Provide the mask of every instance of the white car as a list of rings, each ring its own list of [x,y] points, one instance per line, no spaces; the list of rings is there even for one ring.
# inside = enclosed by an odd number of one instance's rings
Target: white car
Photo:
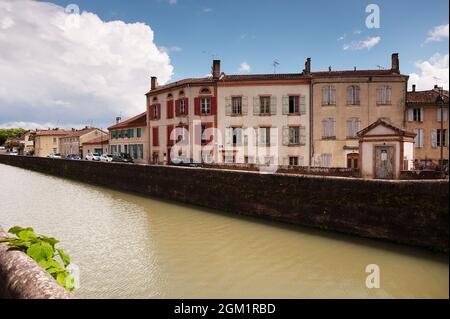
[[[0,150],[5,150],[6,148],[4,146],[0,146]]]
[[[86,160],[91,161],[100,161],[100,156],[101,158],[100,154],[96,153],[88,153],[85,158]]]
[[[50,154],[49,153],[48,158],[58,159],[62,159],[62,158],[61,154],[57,153],[52,153],[54,154]]]
[[[9,155],[14,156],[18,156],[18,152],[17,151],[13,151],[9,153]]]
[[[113,156],[108,154],[104,154],[100,157],[100,161],[103,162],[112,162],[113,160]]]

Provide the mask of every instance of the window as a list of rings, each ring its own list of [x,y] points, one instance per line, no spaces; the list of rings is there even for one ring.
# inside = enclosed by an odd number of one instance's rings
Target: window
[[[424,146],[424,133],[423,129],[414,129],[414,133],[416,134],[415,141],[415,147],[418,148],[423,148]]]
[[[330,85],[331,86],[326,86],[322,88],[322,105],[336,105],[336,91],[335,87]]]
[[[424,121],[423,120],[423,110],[419,108],[420,109],[415,108],[417,109],[413,109],[413,121],[420,122]]]
[[[321,154],[320,159],[321,163],[320,164],[321,167],[331,167],[332,159],[332,155],[330,154]]]
[[[270,145],[270,127],[263,127],[259,129],[259,137],[260,145]]]
[[[439,147],[443,146],[447,146],[446,135],[447,135],[447,131],[446,129],[440,130],[442,129],[438,129],[437,132],[437,146]]]
[[[292,145],[296,145],[300,144],[300,127],[298,126],[294,126],[296,127],[289,127],[289,144]]]
[[[322,137],[324,139],[333,139],[336,137],[335,130],[335,120],[332,118],[327,118],[322,121],[322,130],[323,128]]]
[[[357,138],[357,133],[360,129],[360,122],[359,118],[351,118],[347,120],[347,137],[348,139],[352,139]]]
[[[355,85],[354,85],[347,87],[347,104],[350,105],[359,105],[360,103],[360,90],[359,86]]]
[[[206,144],[207,143],[206,132],[207,128],[205,124],[204,126],[202,123],[201,128],[201,142],[202,144]]]
[[[237,128],[232,128],[232,131],[233,145],[242,145],[242,128],[239,128],[235,127]]]
[[[299,161],[298,158],[299,157],[289,157],[289,165],[292,166],[298,166]]]
[[[385,85],[377,88],[377,104],[380,105],[387,105],[391,104],[391,89],[389,86]]]
[[[54,144],[57,143],[57,138],[53,138],[53,142]]]
[[[242,115],[242,97],[232,97],[232,115]]]
[[[300,112],[299,102],[300,98],[299,96],[289,96],[289,114],[299,114]]]
[[[137,128],[136,130],[136,134],[139,139],[142,135],[142,128]]]
[[[158,119],[159,117],[159,106],[160,105],[156,104],[152,106],[152,110],[151,110],[152,112],[151,117],[152,115],[152,119]]]
[[[179,113],[180,115],[184,115],[186,114],[186,110],[185,108],[186,106],[185,99],[181,99],[180,101],[179,99]]]
[[[211,98],[209,97],[204,97],[202,98],[201,99],[201,114],[206,115],[211,113]]]
[[[270,114],[270,108],[271,100],[269,96],[261,96],[260,99],[260,114]]]
[[[441,117],[442,117],[441,115],[443,114],[443,120],[445,123],[448,119],[448,108],[443,108],[443,112],[440,107],[439,109],[438,107],[437,112],[437,121],[440,122],[441,122]]]

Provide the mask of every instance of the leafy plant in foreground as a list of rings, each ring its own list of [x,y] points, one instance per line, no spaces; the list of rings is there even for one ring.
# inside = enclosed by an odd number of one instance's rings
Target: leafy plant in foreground
[[[76,288],[75,279],[72,274],[70,274],[66,267],[71,263],[70,256],[64,252],[64,250],[55,248],[55,245],[59,243],[57,239],[36,234],[32,228],[24,228],[17,226],[10,228],[8,232],[16,236],[2,239],[0,239],[0,243],[8,243],[10,248],[19,250],[25,253],[38,263],[43,268],[62,286],[68,291],[72,291]],[[56,259],[58,256],[62,264]]]

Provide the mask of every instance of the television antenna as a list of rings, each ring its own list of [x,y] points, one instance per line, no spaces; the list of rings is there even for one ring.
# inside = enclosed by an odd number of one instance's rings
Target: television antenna
[[[281,64],[276,60],[274,60],[272,65],[274,69],[274,74],[278,73],[277,72],[277,67]]]
[[[377,65],[378,69],[381,70],[385,70],[385,67],[380,65]]]

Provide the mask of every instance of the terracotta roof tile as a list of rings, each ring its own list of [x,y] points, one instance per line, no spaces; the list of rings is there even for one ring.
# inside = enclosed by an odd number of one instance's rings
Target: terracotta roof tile
[[[439,91],[435,89],[431,90],[423,91],[408,92],[407,95],[407,103],[414,103],[431,104],[435,104],[437,99],[439,95]],[[449,104],[449,95],[448,91],[444,91],[443,94],[444,98],[444,102],[445,104]]]
[[[147,122],[147,112],[143,112],[143,113],[137,115],[133,117],[114,125],[108,128],[108,130],[131,127],[141,126],[146,126]]]
[[[108,137],[106,136],[102,136],[104,137],[99,137],[95,138],[83,143],[83,145],[90,145],[105,144],[109,144]]]

